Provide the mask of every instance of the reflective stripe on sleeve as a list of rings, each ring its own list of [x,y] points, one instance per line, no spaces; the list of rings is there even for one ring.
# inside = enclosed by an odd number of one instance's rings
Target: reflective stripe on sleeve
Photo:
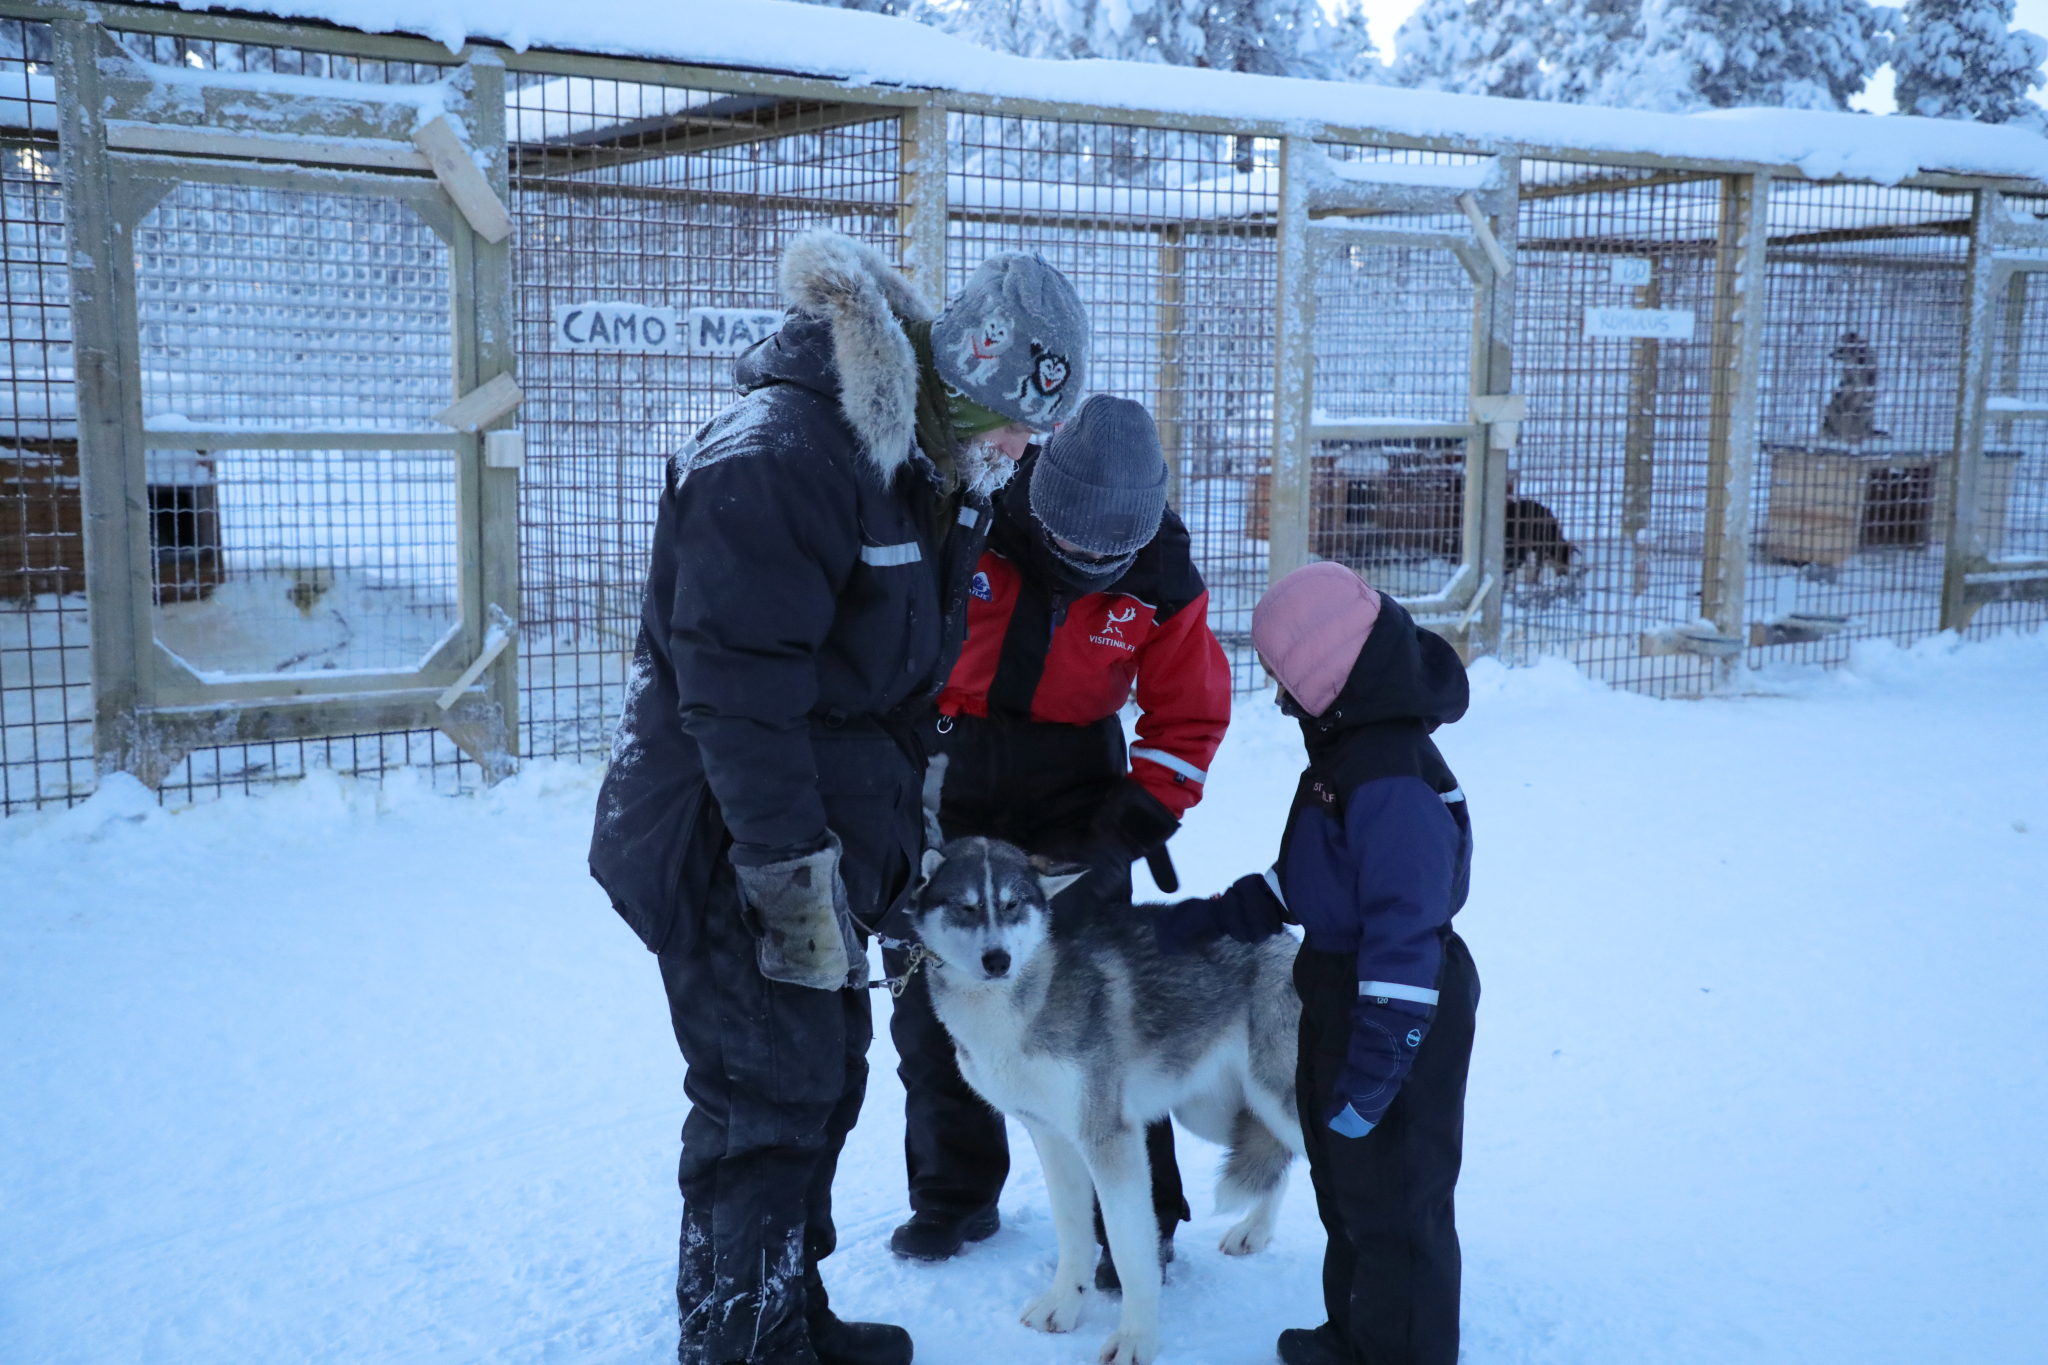
[[[957,516],[958,523],[971,529],[977,525],[980,518],[979,512],[974,508],[963,505],[959,510]]]
[[[861,558],[864,562],[877,567],[894,567],[920,562],[922,558],[920,544],[914,541],[891,545],[861,546]]]
[[[1441,800],[1447,805],[1462,802],[1466,799],[1461,786],[1456,786],[1450,792],[1440,793]]]
[[[1392,982],[1374,981],[1364,981],[1359,984],[1358,992],[1361,997],[1370,997],[1383,1000],[1400,1000],[1432,1006],[1438,1003],[1439,991]]]
[[[1206,783],[1206,772],[1169,753],[1148,747],[1134,746],[1128,751],[1133,759],[1142,758],[1153,762],[1198,783]]]

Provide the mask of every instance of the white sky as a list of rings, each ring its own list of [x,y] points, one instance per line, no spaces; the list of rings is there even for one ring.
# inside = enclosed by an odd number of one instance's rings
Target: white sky
[[[1394,36],[1399,26],[1419,5],[1419,0],[1362,0],[1371,35],[1384,60],[1394,56]],[[1892,73],[1888,67],[1880,71],[1863,94],[1852,100],[1853,107],[1876,113],[1893,112]],[[2048,0],[2015,0],[2014,26],[2048,36]],[[2035,101],[2048,105],[2048,86],[2034,92]],[[1339,7],[1339,0],[1321,0],[1325,10],[1333,12]]]

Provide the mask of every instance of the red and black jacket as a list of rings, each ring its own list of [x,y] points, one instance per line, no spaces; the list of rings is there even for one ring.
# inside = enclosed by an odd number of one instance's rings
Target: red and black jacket
[[[1029,472],[1021,471],[999,499],[994,527],[972,582],[966,643],[936,706],[944,714],[1089,727],[1114,715],[1134,694],[1141,711],[1129,775],[1178,819],[1200,799],[1210,763],[1229,723],[1231,694],[1230,665],[1207,623],[1208,592],[1191,558],[1188,531],[1171,509],[1126,574],[1103,591],[1078,594],[1035,566],[1023,500]]]

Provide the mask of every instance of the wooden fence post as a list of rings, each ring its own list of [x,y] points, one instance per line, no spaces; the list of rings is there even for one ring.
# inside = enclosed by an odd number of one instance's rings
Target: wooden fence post
[[[1769,176],[1760,174],[1724,176],[1716,256],[1710,363],[1709,463],[1700,613],[1723,640],[1743,640],[1747,565],[1751,542],[1752,492],[1757,454],[1762,332],[1766,311]],[[1739,647],[1719,655],[1717,672],[1724,681],[1732,677],[1743,651]]]
[[[1967,576],[1985,555],[1979,528],[1979,487],[1985,432],[1985,408],[1990,360],[1990,315],[1996,296],[1998,268],[1992,237],[1995,191],[1979,189],[1973,196],[1964,296],[1964,343],[1959,365],[1954,452],[1948,473],[1947,523],[1942,529],[1944,548],[1943,581],[1939,623],[1942,630],[1965,630],[1976,609],[1967,600]]]
[[[1314,261],[1310,243],[1307,174],[1300,169],[1302,158],[1324,154],[1306,138],[1291,135],[1280,141],[1273,430],[1269,486],[1269,585],[1307,563],[1312,499],[1312,463],[1308,446],[1313,375]]]
[[[116,277],[126,238],[116,232],[98,65],[101,29],[85,19],[56,19],[52,23],[60,139],[60,170],[68,247],[87,590],[90,622],[96,770],[99,777],[126,770],[154,788],[171,764],[160,759],[141,722],[143,648],[151,633],[147,619],[137,617],[153,586],[146,516],[130,514],[131,491],[140,496],[142,479],[131,476],[143,453],[130,448],[127,389],[136,359],[126,354]]]
[[[947,207],[947,111],[937,95],[924,104],[906,108],[900,116],[900,177],[902,206],[899,212],[899,228],[903,237],[902,266],[935,315],[946,303]]]

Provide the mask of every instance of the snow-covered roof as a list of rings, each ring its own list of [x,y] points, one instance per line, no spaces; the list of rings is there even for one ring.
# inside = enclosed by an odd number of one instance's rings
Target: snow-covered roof
[[[570,6],[555,0],[268,0],[264,10],[280,17],[321,20],[364,31],[418,33],[458,50],[469,38],[502,42],[516,49],[547,48],[790,73],[851,82],[968,91],[982,96],[1277,123],[1312,130],[1322,125],[1376,130],[1406,138],[1456,138],[1491,148],[1549,148],[1794,167],[1813,180],[1840,177],[1891,184],[1924,171],[2048,179],[2048,139],[2022,129],[1945,120],[1772,109],[1723,110],[1683,115],[1470,96],[1126,62],[1040,60],[1001,55],[914,21],[782,0],[613,0]],[[177,0],[183,8],[206,9],[205,0]]]

